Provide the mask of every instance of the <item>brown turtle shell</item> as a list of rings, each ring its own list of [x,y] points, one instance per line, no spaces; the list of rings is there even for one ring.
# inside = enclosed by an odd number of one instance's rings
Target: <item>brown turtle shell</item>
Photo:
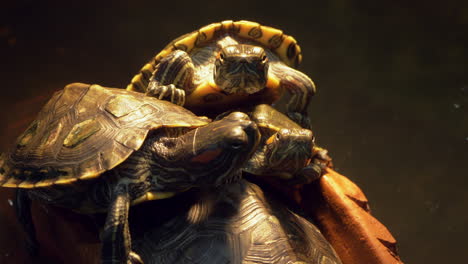
[[[193,264],[197,263],[214,264],[266,263],[289,264],[342,264],[334,250],[318,229],[311,222],[287,209],[281,200],[264,191],[256,185],[246,180],[241,180],[213,191],[203,191],[193,194],[186,192],[184,197],[161,201],[165,204],[147,204],[134,210],[135,216],[145,220],[144,223],[132,222],[139,225],[134,228],[135,234],[132,238],[132,245],[146,264]],[[162,221],[160,211],[170,207],[174,212],[166,212]]]
[[[40,112],[36,119],[22,135],[18,138],[16,146],[9,154],[5,154],[0,157],[0,187],[29,188],[45,187],[55,184],[69,184],[79,180],[94,178],[122,163],[135,151],[141,147],[149,131],[164,127],[182,127],[191,128],[206,125],[210,120],[203,117],[198,117],[184,108],[138,93],[115,88],[104,88],[98,85],[75,83],[67,86],[61,91],[56,92]]]

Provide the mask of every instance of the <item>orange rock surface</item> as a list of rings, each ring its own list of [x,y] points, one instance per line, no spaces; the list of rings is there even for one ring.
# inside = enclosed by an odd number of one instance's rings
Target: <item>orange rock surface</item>
[[[331,169],[327,169],[326,173],[319,181],[318,186],[314,190],[321,201],[310,211],[317,223],[324,236],[328,239],[342,260],[343,264],[357,264],[361,263],[376,264],[402,264],[396,249],[396,241],[387,228],[370,214],[367,198],[358,186],[344,176],[339,174]],[[302,201],[303,206],[308,206],[308,200]],[[305,186],[303,192],[309,192],[308,186]]]

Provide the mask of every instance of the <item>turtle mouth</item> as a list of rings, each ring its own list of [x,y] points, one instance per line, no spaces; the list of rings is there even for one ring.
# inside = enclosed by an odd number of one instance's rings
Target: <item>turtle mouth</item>
[[[224,92],[230,94],[253,94],[260,91],[265,87],[267,80],[267,76],[266,72],[257,72],[250,70],[239,70],[234,72],[230,71],[224,71],[223,73],[219,73],[215,78],[215,82],[220,89]]]
[[[239,77],[240,78],[235,78],[228,80],[226,80],[223,84],[219,86],[222,91],[228,94],[237,94],[242,95],[253,94],[263,89],[265,85],[264,83],[258,80],[252,80],[251,78]]]

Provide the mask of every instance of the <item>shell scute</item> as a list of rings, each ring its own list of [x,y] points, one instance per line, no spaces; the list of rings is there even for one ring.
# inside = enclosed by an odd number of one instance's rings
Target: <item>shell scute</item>
[[[116,96],[111,99],[105,106],[105,110],[110,113],[114,116],[118,118],[119,118],[128,114],[134,111],[139,108],[142,104],[142,102],[131,96],[126,95],[122,95],[120,96]]]
[[[190,34],[184,38],[174,43],[174,49],[180,50],[188,52],[195,46],[196,41],[198,37],[198,32],[195,32]]]
[[[212,39],[213,39],[215,33],[221,28],[221,24],[217,23],[214,23],[203,27],[200,29],[199,30],[199,34],[203,35],[197,43],[197,48],[208,43],[206,42]]]
[[[94,119],[89,119],[91,120],[86,120],[80,123],[76,124],[64,140],[63,145],[68,148],[72,148],[75,147],[99,131],[101,128],[100,122]]]
[[[144,139],[145,139],[148,132],[148,130],[146,129],[142,129],[128,128],[126,129],[122,129],[117,135],[115,139],[118,142],[126,147],[134,150],[138,150],[138,149],[143,143]]]
[[[38,122],[33,122],[26,130],[18,139],[17,142],[17,146],[18,148],[22,148],[26,146],[31,140],[33,138],[37,131],[38,126]]]

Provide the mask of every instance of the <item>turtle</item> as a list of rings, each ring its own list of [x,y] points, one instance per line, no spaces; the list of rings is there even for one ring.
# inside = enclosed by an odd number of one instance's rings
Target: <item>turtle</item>
[[[263,103],[271,104],[279,99],[286,89],[291,96],[287,108],[287,115],[305,128],[310,128],[310,122],[307,115],[307,109],[311,96],[315,94],[316,90],[314,82],[305,74],[295,69],[302,60],[301,48],[293,37],[285,34],[280,30],[249,21],[236,21],[229,20],[218,23],[214,23],[182,36],[172,41],[149,62],[143,66],[138,74],[134,76],[126,90],[142,92],[181,105],[198,114],[207,115],[217,115],[235,106],[252,105]]]
[[[322,174],[323,169],[331,164],[331,160],[326,149],[320,147],[315,144],[315,137],[312,130],[303,128],[299,125],[270,105],[264,104],[254,106],[252,110],[248,111],[249,116],[257,125],[261,133],[260,145],[252,157],[243,167],[243,171],[254,175],[261,176],[273,177],[284,180],[290,185],[303,184],[307,184],[319,178]]]
[[[255,184],[243,179],[236,182],[213,190],[200,190],[196,192],[186,192],[183,199],[166,200],[164,204],[147,203],[133,211],[135,219],[145,219],[141,223],[131,222],[138,225],[132,238],[132,244],[139,253],[145,264],[193,264],[197,263],[212,264],[287,264],[338,264],[342,263],[333,248],[313,223],[289,210],[282,200],[264,191]],[[173,208],[171,215],[162,220],[153,215],[160,208]]]
[[[141,263],[137,253],[131,251],[128,217],[129,207],[147,201],[168,198],[193,187],[205,188],[210,185],[217,186],[224,184],[240,176],[240,169],[250,157],[258,145],[259,133],[257,126],[245,113],[234,112],[220,120],[212,121],[205,117],[199,117],[182,107],[143,94],[122,89],[75,83],[54,94],[27,130],[21,135],[10,153],[2,155],[0,159],[0,187],[17,188],[17,200],[15,205],[19,220],[28,235],[28,243],[31,253],[37,252],[38,244],[30,210],[31,199],[66,208],[85,214],[103,212],[107,214],[101,237],[102,241],[102,262],[107,263]]]

